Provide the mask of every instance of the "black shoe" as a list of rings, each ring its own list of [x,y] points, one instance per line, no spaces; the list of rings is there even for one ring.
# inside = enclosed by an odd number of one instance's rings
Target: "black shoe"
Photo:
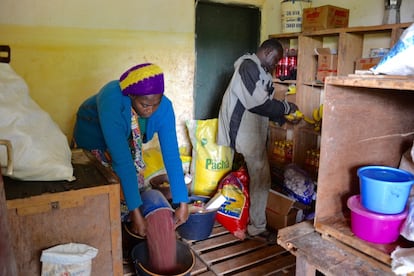
[[[248,238],[251,239],[262,240],[262,241],[267,243],[267,245],[276,245],[277,243],[277,231],[273,230],[267,230],[255,236],[248,235]]]
[[[277,243],[277,233],[278,235],[277,231],[269,231],[267,236],[266,239],[268,245],[276,245]]]

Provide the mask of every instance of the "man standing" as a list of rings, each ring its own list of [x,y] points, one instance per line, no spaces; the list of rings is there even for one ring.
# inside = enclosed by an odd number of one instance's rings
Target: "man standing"
[[[266,147],[268,127],[269,120],[276,122],[282,126],[285,122],[284,115],[297,111],[297,105],[284,101],[279,101],[273,98],[275,92],[273,87],[272,74],[283,54],[283,47],[277,39],[268,39],[262,43],[255,54],[245,54],[234,63],[235,71],[223,97],[219,114],[217,144],[229,146],[243,156],[250,177],[249,192],[250,197],[249,222],[246,232],[251,236],[265,236],[270,244],[276,242],[276,233],[269,233],[266,228],[266,216],[265,212],[267,201],[268,191],[271,187],[271,179]]]

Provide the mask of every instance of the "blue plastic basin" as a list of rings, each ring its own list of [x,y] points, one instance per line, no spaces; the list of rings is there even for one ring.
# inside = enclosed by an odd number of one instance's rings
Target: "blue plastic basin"
[[[361,204],[367,209],[373,212],[384,214],[398,214],[404,211],[409,197],[411,188],[414,183],[414,176],[409,172],[396,168],[384,166],[365,166],[358,169],[357,173],[360,181]]]
[[[217,210],[208,210],[210,211],[199,212],[190,214],[188,220],[184,224],[180,225],[177,229],[178,234],[183,238],[189,240],[195,240],[197,241],[207,239],[210,235],[212,231],[215,221]],[[199,200],[207,203],[210,197],[195,196],[190,196],[190,202],[198,201]]]
[[[217,210],[213,210],[215,211],[211,211],[200,213],[193,213],[189,215],[187,222],[181,225],[177,229],[177,231],[182,238],[189,240],[202,240],[207,239],[210,235],[212,231],[215,221]]]

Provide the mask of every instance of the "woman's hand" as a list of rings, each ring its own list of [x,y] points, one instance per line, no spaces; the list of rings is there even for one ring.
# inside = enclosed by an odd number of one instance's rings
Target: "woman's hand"
[[[189,216],[189,211],[188,204],[186,203],[181,202],[179,207],[175,210],[175,228],[176,228],[187,221]]]
[[[131,218],[130,230],[134,233],[142,237],[144,237],[146,236],[147,228],[147,223],[145,219],[142,215],[138,207],[130,212],[130,220]]]

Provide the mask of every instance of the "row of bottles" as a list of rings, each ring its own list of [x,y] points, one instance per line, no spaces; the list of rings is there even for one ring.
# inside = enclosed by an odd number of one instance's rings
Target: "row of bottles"
[[[313,179],[317,179],[319,167],[319,163],[320,153],[319,149],[308,149],[306,152],[305,165],[305,169]]]
[[[296,49],[288,49],[288,48],[284,50],[284,54],[282,59],[279,62],[276,67],[274,74],[275,78],[282,80],[296,80],[297,70],[297,53]]]
[[[276,163],[277,164],[282,166],[285,165],[289,164],[292,162],[293,150],[293,141],[289,140],[278,140],[274,142],[273,149],[272,154],[273,152],[273,159]]]

